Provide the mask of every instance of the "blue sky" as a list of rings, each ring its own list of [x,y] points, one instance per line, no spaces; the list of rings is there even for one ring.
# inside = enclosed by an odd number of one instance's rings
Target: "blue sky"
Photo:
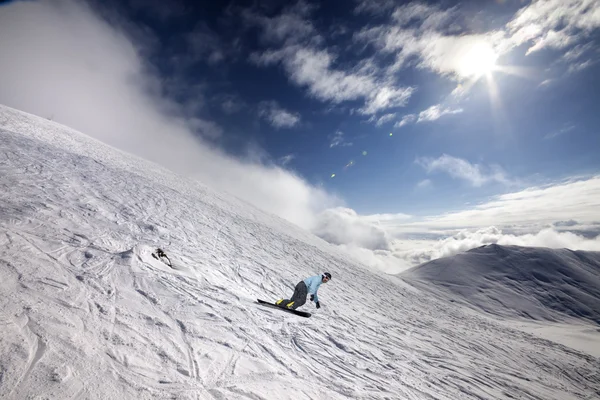
[[[164,90],[183,104],[189,105],[194,115],[215,123],[223,133],[213,141],[238,157],[250,143],[262,148],[274,161],[278,160],[313,184],[338,194],[358,213],[404,212],[419,215],[455,209],[495,194],[570,176],[597,172],[600,161],[597,106],[599,102],[597,24],[586,30],[571,26],[586,11],[584,2],[573,2],[555,22],[548,18],[552,11],[526,2],[336,2],[223,2],[218,6],[211,2],[133,2],[98,6],[112,21],[121,21],[133,35],[142,36],[152,64],[166,83]],[[467,174],[453,177],[446,172],[458,158],[487,175],[499,170],[503,178],[477,182]],[[478,63],[488,50],[499,57],[490,71],[471,71],[482,76],[466,75],[459,70]],[[436,106],[449,113],[398,126],[402,119]],[[429,171],[426,164],[447,154],[449,164]],[[372,97],[386,89],[398,91],[378,104]],[[554,41],[544,39],[550,32],[559,32],[568,39]],[[539,31],[529,40],[522,31],[533,26]],[[471,87],[461,95],[451,94],[460,84]],[[438,40],[439,48],[427,48],[427,44]],[[326,65],[314,64],[324,57],[330,58]],[[392,68],[401,58],[406,58],[400,66]],[[402,46],[415,47],[410,52]]]
[[[400,242],[409,239],[450,239],[464,243],[453,235],[470,228],[469,247],[511,235],[534,234],[534,239],[519,236],[511,242],[590,248],[586,241],[600,233],[599,125],[600,83],[600,6],[593,0],[418,2],[363,0],[338,2],[238,1],[223,2],[46,0],[5,2],[0,8],[0,69],[0,103],[55,120],[126,151],[157,162],[289,220],[336,244],[386,252],[391,258],[406,258],[406,249],[431,243]],[[567,229],[580,239],[561,236]],[[540,233],[551,228],[552,240]],[[422,253],[408,255],[422,261]]]

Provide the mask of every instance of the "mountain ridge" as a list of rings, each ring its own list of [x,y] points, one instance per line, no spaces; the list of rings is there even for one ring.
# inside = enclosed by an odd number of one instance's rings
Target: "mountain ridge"
[[[479,247],[460,254],[431,261],[403,272],[399,276],[406,281],[415,283],[420,282],[421,287],[426,288],[431,285],[454,300],[463,302],[492,314],[504,317],[517,317],[538,320],[559,321],[567,317],[586,319],[600,324],[600,252],[576,251],[565,249],[554,249],[538,247],[503,246],[494,244]]]

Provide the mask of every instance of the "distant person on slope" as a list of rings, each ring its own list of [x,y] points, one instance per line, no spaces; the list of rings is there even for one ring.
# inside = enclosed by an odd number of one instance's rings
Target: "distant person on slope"
[[[322,283],[326,283],[331,280],[331,274],[327,272],[322,274],[309,277],[300,282],[296,285],[291,299],[281,299],[276,302],[278,306],[294,310],[304,305],[306,302],[307,295],[310,294],[310,300],[315,302],[316,308],[319,309],[320,305],[317,294],[319,288]]]

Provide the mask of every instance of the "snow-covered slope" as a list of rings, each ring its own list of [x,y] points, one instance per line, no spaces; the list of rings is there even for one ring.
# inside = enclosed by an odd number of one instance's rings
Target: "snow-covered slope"
[[[508,327],[438,300],[396,278],[370,272],[350,260],[336,248],[282,220],[142,160],[120,152],[52,122],[0,106],[0,398],[5,399],[441,399],[590,399],[600,394],[599,359]],[[290,293],[297,280],[324,270],[331,271],[334,279],[319,290],[323,308],[304,307],[314,315],[308,320],[256,305],[255,298],[273,299]],[[151,257],[151,251],[160,245],[172,259],[174,269]]]
[[[484,246],[450,257],[434,260],[404,272],[400,275],[406,280],[430,289],[434,287],[449,294],[456,295],[452,298],[461,300],[492,314],[505,317],[522,317],[537,320],[563,321],[566,316],[588,319],[600,324],[600,252],[573,251],[565,249],[531,248],[514,246],[502,246],[493,244]]]

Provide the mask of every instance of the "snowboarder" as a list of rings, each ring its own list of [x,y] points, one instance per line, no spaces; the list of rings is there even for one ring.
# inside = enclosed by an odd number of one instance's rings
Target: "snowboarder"
[[[331,275],[328,271],[322,274],[309,277],[300,282],[296,285],[291,299],[281,299],[274,303],[279,306],[294,310],[304,305],[308,294],[310,294],[310,300],[315,302],[316,309],[320,309],[320,305],[317,294],[318,289],[322,283],[326,283],[331,280]]]

